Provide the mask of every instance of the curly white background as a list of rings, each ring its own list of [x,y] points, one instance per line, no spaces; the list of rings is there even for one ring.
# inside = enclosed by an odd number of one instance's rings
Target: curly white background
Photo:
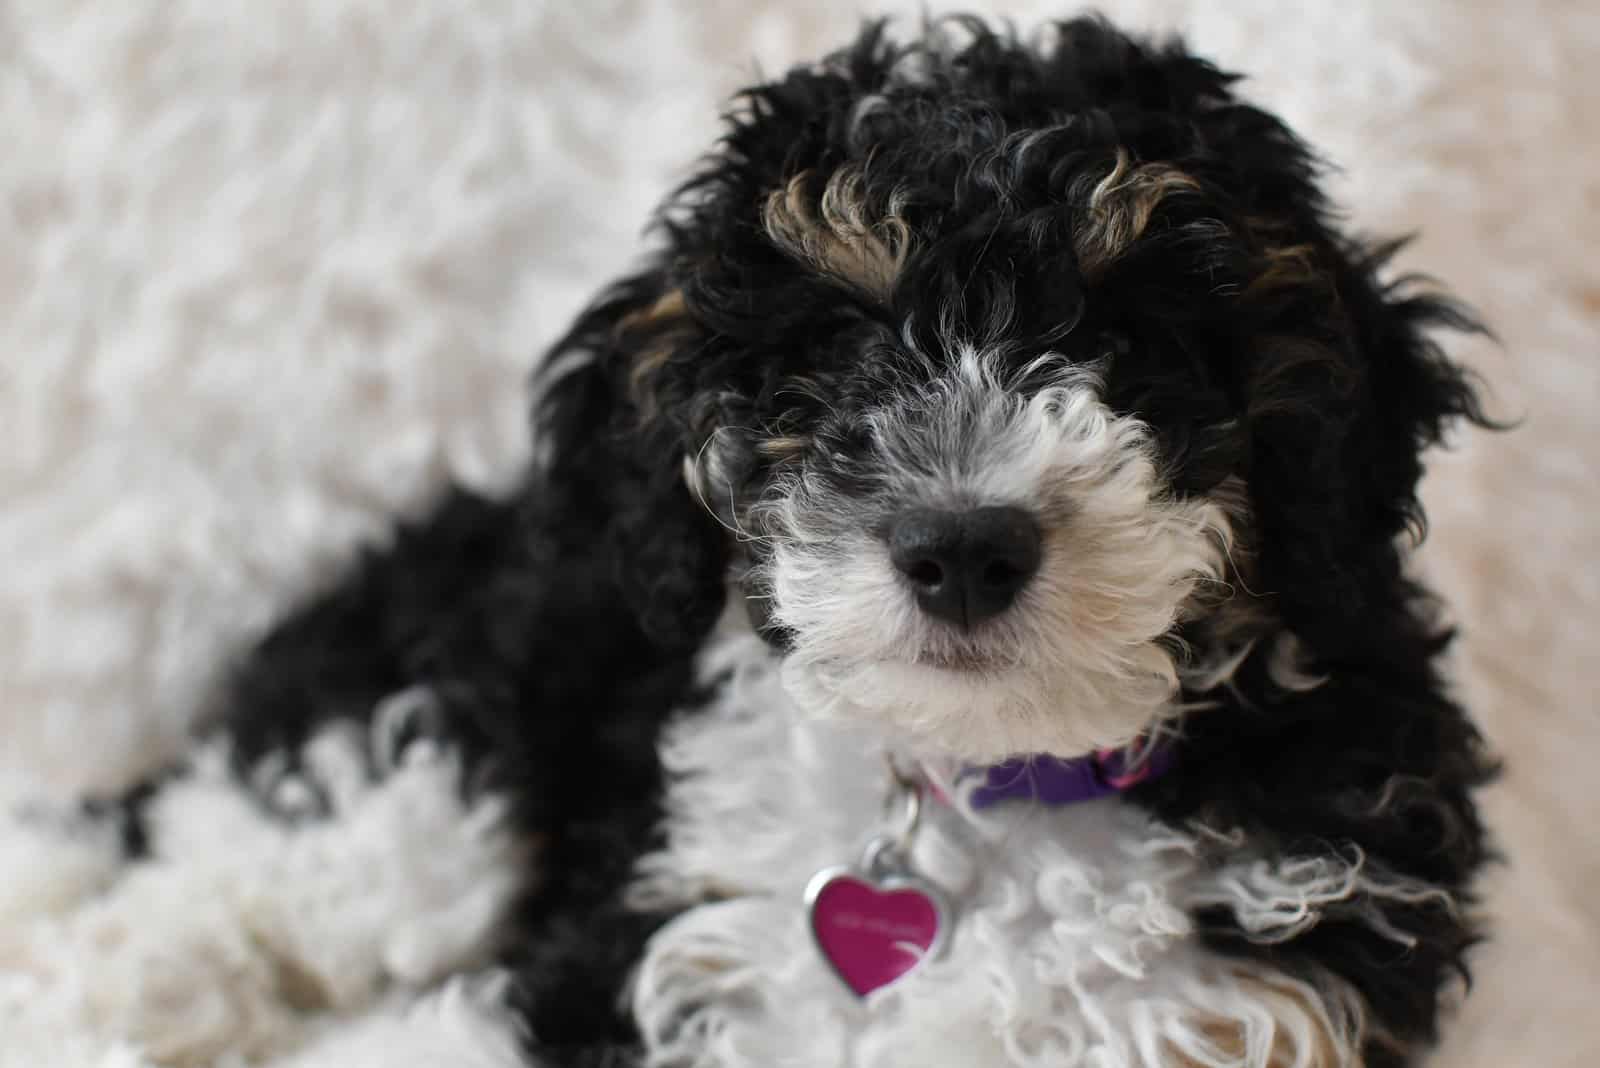
[[[173,753],[228,662],[273,616],[451,478],[488,488],[512,481],[528,447],[520,385],[535,355],[593,290],[631,259],[651,205],[713,137],[727,91],[847,39],[862,9],[855,0],[763,0],[429,3],[419,0],[13,0],[0,4],[0,774],[0,797],[117,784]],[[1513,435],[1470,435],[1433,463],[1425,492],[1434,527],[1422,564],[1450,599],[1465,636],[1457,658],[1462,686],[1510,767],[1486,802],[1509,862],[1489,876],[1497,937],[1478,954],[1478,986],[1436,1063],[1464,1068],[1585,1068],[1600,1059],[1600,919],[1596,760],[1600,758],[1600,496],[1600,254],[1600,11],[1585,3],[1425,0],[1288,6],[1275,0],[1112,0],[1104,10],[1133,27],[1182,29],[1196,48],[1250,77],[1246,94],[1278,111],[1343,168],[1332,184],[1359,229],[1422,232],[1403,265],[1437,275],[1482,311],[1503,340],[1458,348],[1494,386],[1497,412],[1526,419]],[[1028,25],[1069,5],[980,3]]]

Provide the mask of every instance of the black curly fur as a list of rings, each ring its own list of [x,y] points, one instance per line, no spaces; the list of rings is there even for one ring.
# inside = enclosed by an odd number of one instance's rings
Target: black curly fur
[[[1317,161],[1279,121],[1236,98],[1231,77],[1172,44],[1137,42],[1096,19],[1071,20],[1044,46],[968,19],[936,23],[905,45],[874,22],[843,52],[741,94],[720,145],[662,212],[658,253],[584,312],[536,381],[539,460],[516,500],[495,504],[460,492],[268,637],[238,673],[224,724],[242,766],[295,749],[320,722],[365,718],[384,694],[425,683],[446,701],[437,729],[474,758],[473,789],[510,791],[523,825],[541,836],[540,881],[505,952],[520,981],[513,998],[544,1063],[626,1064],[635,1039],[617,995],[656,920],[629,912],[619,898],[633,859],[653,841],[662,786],[655,734],[675,708],[692,708],[690,661],[724,605],[726,577],[745,551],[684,488],[681,468],[713,443],[738,503],[755,497],[785,462],[762,443],[799,437],[814,463],[842,482],[861,477],[859,411],[928,369],[906,355],[901,329],[927,354],[951,335],[997,335],[1021,363],[1049,348],[1083,360],[1109,353],[1108,403],[1153,425],[1174,491],[1202,494],[1230,476],[1248,485],[1256,584],[1327,683],[1308,692],[1285,693],[1252,656],[1216,707],[1186,722],[1180,771],[1129,795],[1172,824],[1204,823],[1282,855],[1361,854],[1374,869],[1428,882],[1465,904],[1486,844],[1469,794],[1491,773],[1478,738],[1438,675],[1448,636],[1403,568],[1402,538],[1420,530],[1419,456],[1458,417],[1485,422],[1469,383],[1425,335],[1431,327],[1474,328],[1465,311],[1410,284],[1379,281],[1397,245],[1365,245],[1339,232],[1317,187]],[[1407,949],[1336,909],[1289,943],[1257,945],[1221,910],[1198,918],[1216,948],[1344,978],[1366,999],[1378,1038],[1365,1051],[1369,1066],[1399,1065],[1436,1034],[1439,994],[1477,935],[1467,916],[1428,902],[1377,906]],[[765,198],[805,171],[816,187],[842,166],[863,163],[861,203],[904,219],[913,248],[890,292],[868,295],[781,252],[760,224]],[[1158,202],[1140,238],[1091,271],[1078,261],[1071,230],[1084,207],[1061,194],[1111,169],[1120,150],[1134,163],[1167,163],[1189,179]],[[891,74],[908,54],[921,53],[924,75],[908,85]]]

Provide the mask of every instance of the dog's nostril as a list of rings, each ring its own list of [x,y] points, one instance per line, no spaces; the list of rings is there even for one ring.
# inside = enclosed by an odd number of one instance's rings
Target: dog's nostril
[[[944,572],[937,562],[929,560],[923,560],[914,564],[906,571],[907,577],[920,587],[931,588],[939,586],[943,582]]]
[[[922,608],[930,614],[965,627],[1006,609],[1036,571],[1040,560],[1040,536],[1031,515],[1018,508],[992,507],[959,512],[918,509],[903,513],[892,522],[888,537],[891,560],[912,586]]]

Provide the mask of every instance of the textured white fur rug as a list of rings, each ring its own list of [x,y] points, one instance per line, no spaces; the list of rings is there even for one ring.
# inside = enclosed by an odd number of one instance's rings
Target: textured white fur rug
[[[0,802],[121,783],[173,753],[230,655],[397,512],[416,508],[449,477],[487,488],[512,479],[527,446],[519,385],[533,356],[591,291],[629,260],[650,205],[712,137],[720,98],[732,87],[848,38],[861,8],[845,0],[764,0],[426,3],[421,0],[14,0],[0,13],[0,562]],[[1600,903],[1590,890],[1600,870],[1596,637],[1600,637],[1600,435],[1592,416],[1600,397],[1600,94],[1594,89],[1600,13],[1581,3],[1370,0],[1298,10],[1273,0],[1122,0],[1105,9],[1135,27],[1182,27],[1196,47],[1252,77],[1247,93],[1277,110],[1344,168],[1334,188],[1362,229],[1423,232],[1404,265],[1438,275],[1483,311],[1504,342],[1459,348],[1495,387],[1498,410],[1527,420],[1514,435],[1469,437],[1435,463],[1425,492],[1435,527],[1423,561],[1461,620],[1460,682],[1511,770],[1486,801],[1509,862],[1490,877],[1497,938],[1478,955],[1478,984],[1437,1063],[1450,1066],[1576,1068],[1600,1061]],[[349,1023],[284,1021],[307,1046],[283,1054],[297,1068],[388,1064],[502,1065],[507,1036],[477,1016],[486,979],[447,987],[406,1008],[435,979],[423,946],[450,942],[437,930],[413,944],[362,945],[382,961],[353,980]],[[13,828],[0,827],[0,1067],[165,1066],[159,1052],[103,1042],[63,1005],[29,1002],[6,971],[6,940],[39,935],[15,917],[93,890],[103,875],[95,842],[68,856]],[[158,934],[185,899],[182,887],[153,885],[146,918]],[[498,850],[491,814],[438,812],[475,830],[464,848]],[[159,997],[160,972],[120,975],[128,1001]],[[1066,12],[1059,3],[995,4],[1023,24]],[[358,810],[379,829],[404,782]],[[195,827],[197,849],[227,827]]]

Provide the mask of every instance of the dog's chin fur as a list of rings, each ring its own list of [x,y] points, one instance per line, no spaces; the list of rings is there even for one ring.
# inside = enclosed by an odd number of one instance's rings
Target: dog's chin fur
[[[1072,676],[1066,667],[965,669],[896,662],[814,663],[792,655],[783,667],[783,684],[789,697],[810,715],[877,727],[891,746],[975,762],[998,761],[1015,754],[1036,753],[1070,756],[1100,748],[1124,746],[1150,731],[1171,714],[1176,687],[1169,657],[1151,646],[1152,668],[1166,668],[1168,673],[1108,680],[1098,688],[1095,680]]]
[[[1069,365],[1052,371],[1052,384],[1030,394],[1019,393],[997,367],[998,355],[966,348],[949,372],[870,413],[876,445],[868,464],[876,484],[872,500],[846,496],[807,471],[783,481],[754,517],[772,546],[757,582],[792,641],[783,676],[793,700],[808,713],[882,726],[897,742],[977,761],[1024,753],[1071,755],[1129,743],[1177,711],[1182,649],[1169,636],[1197,596],[1224,576],[1231,532],[1225,507],[1204,497],[1179,499],[1165,490],[1151,454],[1149,430],[1138,420],[1106,409],[1094,371]],[[891,563],[885,543],[866,529],[882,500],[895,506],[1025,504],[1044,524],[1042,567],[1009,610],[969,631],[924,614]]]

